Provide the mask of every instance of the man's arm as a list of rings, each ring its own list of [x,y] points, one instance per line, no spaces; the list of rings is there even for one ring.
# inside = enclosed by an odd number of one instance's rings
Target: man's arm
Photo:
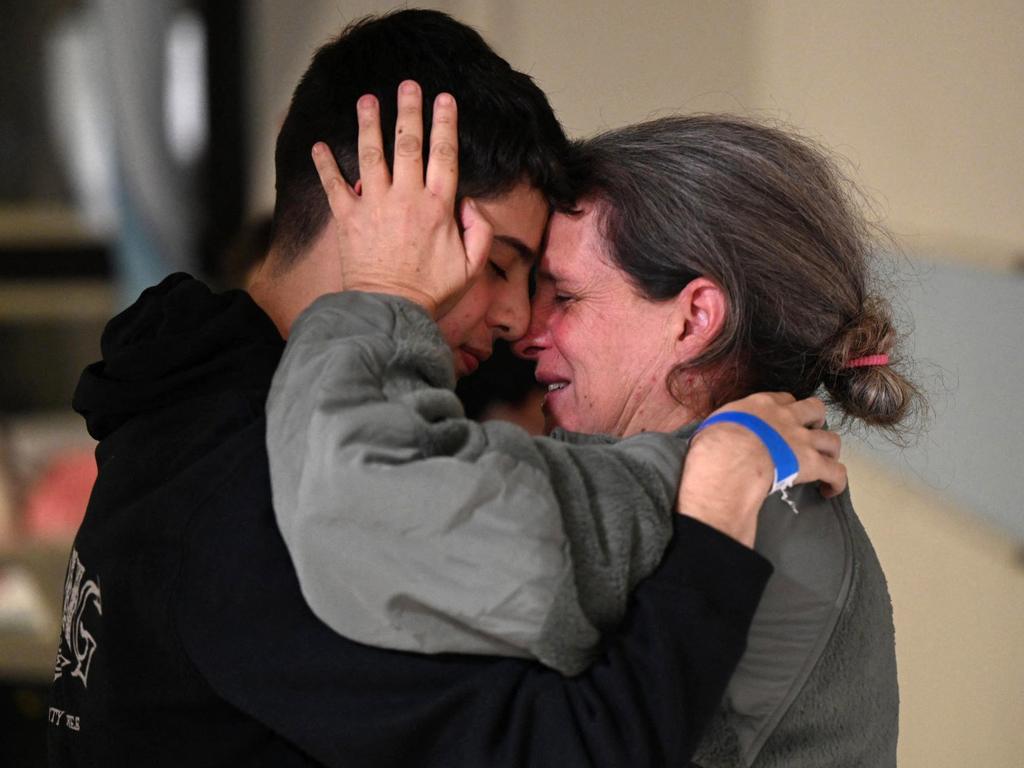
[[[250,458],[248,446],[264,432],[260,429],[237,440],[242,469],[263,467],[262,473],[232,471],[189,528],[176,608],[179,634],[192,661],[219,695],[301,748],[320,764],[342,767],[540,768],[591,765],[611,768],[685,765],[742,652],[749,623],[771,568],[762,557],[709,527],[679,515],[673,517],[674,536],[658,569],[637,587],[623,625],[610,636],[597,661],[584,673],[570,679],[527,660],[450,654],[435,656],[382,650],[346,640],[318,621],[307,608],[269,505],[265,458]]]

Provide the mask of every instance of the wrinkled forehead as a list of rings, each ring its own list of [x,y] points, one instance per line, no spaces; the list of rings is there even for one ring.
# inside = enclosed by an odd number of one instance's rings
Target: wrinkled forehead
[[[600,206],[591,202],[580,203],[577,213],[556,212],[551,216],[538,270],[538,277],[549,279],[581,279],[595,270],[602,270],[611,266],[608,244],[604,236],[601,221],[602,212]]]

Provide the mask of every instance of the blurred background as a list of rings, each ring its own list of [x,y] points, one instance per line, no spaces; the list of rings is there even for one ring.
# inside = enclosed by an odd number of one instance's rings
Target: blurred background
[[[902,703],[900,761],[903,766],[1020,766],[1024,747],[1024,539],[1021,383],[1024,370],[1024,8],[1020,0],[860,0],[658,0],[631,3],[585,0],[455,1],[429,4],[472,24],[516,67],[534,76],[572,136],[672,112],[726,111],[782,122],[834,149],[898,244],[886,276],[894,283],[934,414],[917,445],[898,450],[868,435],[847,441],[853,497],[887,572],[894,603]],[[99,334],[108,318],[168,272],[185,269],[222,286],[240,285],[266,245],[266,215],[273,204],[273,143],[291,93],[314,48],[358,16],[395,7],[383,2],[244,0],[36,0],[5,5],[0,37],[0,345],[6,360],[0,380],[0,734],[0,765],[39,764],[66,560],[95,473],[91,440],[68,406],[80,369],[99,357]]]

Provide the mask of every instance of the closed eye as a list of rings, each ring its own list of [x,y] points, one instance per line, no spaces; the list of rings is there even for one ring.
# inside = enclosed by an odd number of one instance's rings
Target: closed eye
[[[507,282],[508,280],[508,275],[506,270],[501,267],[494,261],[489,261],[489,266],[498,277],[503,280]]]

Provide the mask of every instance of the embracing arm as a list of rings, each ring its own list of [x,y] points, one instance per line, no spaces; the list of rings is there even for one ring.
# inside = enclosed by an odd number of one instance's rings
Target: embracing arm
[[[295,324],[268,400],[268,440],[276,514],[308,604],[319,618],[345,637],[379,647],[426,652],[484,653],[533,657],[567,674],[579,673],[593,658],[602,638],[624,615],[630,589],[653,570],[669,537],[683,444],[671,435],[645,434],[611,445],[580,444],[531,437],[509,424],[468,422],[452,390],[451,357],[434,323],[419,306],[400,298],[352,291],[321,297]],[[725,425],[706,430],[694,443],[700,470],[683,474],[680,509],[752,546],[757,510],[770,484],[758,440],[741,428],[738,436]],[[786,433],[794,447],[809,432],[798,422],[798,431]],[[746,441],[756,443],[735,452],[714,447]]]
[[[433,323],[417,305],[392,297],[352,292],[321,297],[295,324],[268,400],[268,442],[276,513],[308,603],[321,620],[344,636],[372,645],[425,652],[451,651],[533,657],[568,674],[580,672],[594,656],[602,634],[622,619],[630,589],[655,568],[670,537],[684,443],[667,435],[645,435],[610,446],[575,446],[529,435],[507,423],[477,424],[466,419],[452,390],[450,354]]]
[[[430,160],[424,184],[418,155],[396,156],[394,185],[381,164],[361,169],[362,195],[348,187],[325,147],[314,154],[337,223],[344,286],[390,294],[391,298],[351,292],[324,297],[295,324],[268,403],[268,436],[276,512],[305,596],[314,612],[336,631],[359,641],[391,648],[533,656],[564,672],[578,672],[591,658],[602,633],[622,619],[629,589],[653,569],[669,537],[683,445],[668,435],[645,435],[611,446],[574,446],[533,438],[506,424],[477,425],[466,420],[452,392],[451,356],[426,311],[437,314],[483,262],[491,235],[478,216],[464,217],[462,239],[452,217],[455,193],[453,154],[435,152],[434,147],[455,144],[454,102],[435,105]],[[764,488],[757,488],[766,455],[751,435],[729,436],[728,427],[715,426],[697,440],[701,471],[683,475],[680,508],[750,546]],[[379,118],[372,98],[360,101],[360,147],[379,139]],[[399,97],[399,123],[406,108],[418,105],[418,92]],[[403,129],[408,134],[420,129],[416,110]],[[716,439],[736,465],[726,465],[714,447]]]
[[[301,748],[319,764],[343,767],[504,768],[563,766],[652,767],[685,765],[743,650],[748,626],[771,568],[760,555],[698,521],[678,515],[672,517],[675,534],[657,570],[635,589],[624,623],[608,636],[596,662],[581,675],[569,678],[529,660],[448,654],[440,657],[383,650],[350,641],[328,629],[307,608],[268,503],[266,476],[246,469],[265,466],[265,459],[249,461],[247,441],[238,441],[243,472],[228,471],[225,488],[212,499],[215,514],[197,514],[189,532],[178,605],[179,631],[189,656],[219,695]]]

